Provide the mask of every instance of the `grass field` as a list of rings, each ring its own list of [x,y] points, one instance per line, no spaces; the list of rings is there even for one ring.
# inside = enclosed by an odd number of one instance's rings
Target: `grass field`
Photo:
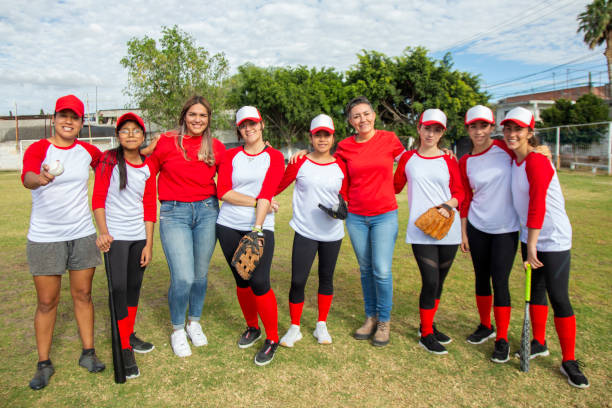
[[[556,407],[612,407],[611,361],[612,301],[611,263],[612,259],[612,177],[563,172],[560,176],[574,233],[570,295],[577,318],[577,357],[586,363],[585,372],[592,384],[587,391],[570,387],[559,371],[560,350],[550,312],[547,333],[551,356],[532,360],[530,373],[520,373],[515,357],[503,366],[489,362],[493,341],[478,346],[470,345],[464,339],[478,324],[473,291],[473,274],[470,259],[459,253],[449,275],[436,320],[438,327],[454,338],[445,357],[428,354],[417,344],[419,276],[409,245],[404,243],[407,215],[405,195],[398,196],[400,211],[400,232],[393,256],[394,300],[390,345],[381,349],[351,338],[351,332],[363,322],[363,308],[358,267],[348,237],[343,242],[335,279],[335,296],[328,322],[334,344],[321,347],[311,335],[316,319],[316,272],[309,280],[302,323],[303,338],[293,349],[281,348],[270,366],[258,367],[252,363],[256,348],[241,350],[234,344],[245,325],[236,299],[234,282],[218,247],[214,253],[209,274],[209,284],[202,320],[210,345],[193,349],[193,355],[183,360],[174,356],[169,345],[170,326],[167,299],[169,272],[157,236],[154,248],[154,261],[145,274],[136,329],[141,337],[156,344],[154,352],[136,356],[142,376],[121,386],[113,383],[106,281],[103,267],[99,267],[94,280],[95,328],[97,352],[108,368],[100,374],[90,374],[76,364],[81,350],[67,282],[64,278],[52,352],[56,373],[43,391],[31,391],[27,384],[35,370],[36,352],[33,324],[36,297],[26,261],[25,248],[30,208],[30,195],[15,172],[0,173],[0,321],[3,325],[0,334],[0,406],[160,406],[403,406]],[[289,326],[288,293],[290,278],[290,256],[293,233],[288,224],[291,214],[290,190],[280,196],[282,209],[277,218],[276,247],[271,281],[279,303],[279,331],[282,336]],[[523,303],[521,297],[524,279],[517,258],[510,282],[514,305],[509,335],[512,352],[519,347]]]

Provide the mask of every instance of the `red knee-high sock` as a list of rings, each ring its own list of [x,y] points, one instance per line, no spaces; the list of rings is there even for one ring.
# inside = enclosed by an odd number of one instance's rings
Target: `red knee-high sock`
[[[508,338],[507,334],[511,315],[511,306],[494,306],[494,313],[495,319],[497,326],[497,335],[496,340],[503,339],[507,342]]]
[[[540,305],[530,304],[530,315],[532,324],[533,334],[533,338],[539,342],[539,343],[544,344],[546,339],[546,325],[548,313],[548,305]]]
[[[300,326],[300,321],[304,304],[304,302],[298,303],[293,303],[289,302],[289,307],[291,320],[291,324]]]
[[[130,328],[129,317],[127,317],[117,321],[117,325],[118,327],[121,344],[122,349],[127,349],[131,348],[129,341],[130,333]]]
[[[571,315],[573,316],[562,318],[555,317],[554,320],[562,351],[563,361],[575,360],[575,348],[576,326],[576,322],[575,315]]]
[[[257,306],[255,296],[250,287],[244,288],[236,287],[236,291],[238,300],[244,317],[246,322],[247,326],[252,327],[259,328],[257,313]]]
[[[128,319],[129,327],[128,325],[129,333],[128,338],[134,331],[135,321],[138,308],[138,306],[128,306]]]
[[[328,295],[318,294],[318,321],[326,321],[332,303],[333,295]]]
[[[425,337],[428,335],[433,333],[433,323],[435,312],[435,308],[431,309],[419,309],[420,313],[421,329],[421,337]]]
[[[279,341],[278,334],[278,320],[277,303],[275,295],[271,288],[267,293],[261,296],[255,296],[257,305],[257,311],[261,319],[266,332],[266,338],[276,343]]]
[[[490,295],[486,296],[482,296],[476,295],[476,302],[481,324],[487,328],[491,328],[491,316],[492,296]]]

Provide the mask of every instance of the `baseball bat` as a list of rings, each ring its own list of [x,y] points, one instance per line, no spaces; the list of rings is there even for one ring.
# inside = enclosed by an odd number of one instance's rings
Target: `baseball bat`
[[[118,328],[112,287],[111,266],[107,252],[104,253],[104,258],[109,294],[108,298],[109,300],[109,306],[111,321],[111,331],[112,351],[115,383],[120,384],[126,382],[126,376],[123,362],[121,342]]]
[[[520,370],[524,372],[529,372],[530,344],[530,316],[529,312],[531,289],[531,265],[527,262],[525,273],[526,273],[525,294],[525,302],[524,319],[521,338],[521,345],[519,354],[520,358]]]

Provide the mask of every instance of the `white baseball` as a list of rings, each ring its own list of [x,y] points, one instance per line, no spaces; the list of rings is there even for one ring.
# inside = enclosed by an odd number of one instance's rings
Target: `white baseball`
[[[62,164],[59,160],[56,160],[54,164],[49,168],[48,173],[56,177],[60,175],[64,172],[64,168]]]

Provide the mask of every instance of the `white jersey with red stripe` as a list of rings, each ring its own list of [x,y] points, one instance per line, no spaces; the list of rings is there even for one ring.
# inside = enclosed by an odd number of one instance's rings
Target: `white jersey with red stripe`
[[[126,159],[126,167],[127,183],[124,189],[120,191],[120,178],[118,164],[106,163],[103,158],[97,170],[92,201],[92,209],[105,208],[106,222],[109,233],[115,240],[125,240],[129,241],[146,239],[145,221],[156,222],[156,188],[155,177],[151,177],[152,171],[146,162],[139,165],[130,164]]]
[[[520,163],[514,161],[512,167],[512,187],[513,203],[520,219],[520,238],[522,242],[527,243],[528,233],[528,228],[541,229],[536,247],[538,251],[551,252],[565,251],[571,249],[572,233],[572,228],[565,210],[565,204],[564,199],[556,171],[549,159],[542,155],[532,152]]]
[[[447,235],[440,240],[432,238],[419,229],[415,224],[416,219],[430,208],[444,203],[452,198],[456,198],[460,206],[463,199],[463,189],[456,160],[447,155],[443,155],[432,157],[426,157],[419,155],[415,149],[404,153],[400,159],[394,178],[395,193],[399,193],[407,183],[407,190],[409,210],[409,217],[406,235],[406,243],[419,244],[452,245],[461,243],[461,229],[459,215],[456,209],[453,209],[455,216],[453,223]]]
[[[273,198],[284,172],[284,158],[281,152],[270,147],[255,155],[248,154],[241,146],[226,151],[220,164],[217,185],[218,198],[222,198],[230,190],[258,199],[263,198],[269,200]],[[251,207],[235,205],[225,201],[221,207],[217,220],[218,224],[240,231],[250,231],[255,223],[255,208]],[[268,213],[262,227],[267,230],[274,231],[274,213]]]
[[[56,242],[73,240],[85,237],[96,233],[89,208],[88,191],[89,168],[97,165],[101,153],[98,148],[90,144],[77,140],[71,145],[67,147],[59,147],[54,145],[46,138],[33,143],[26,151],[23,159],[22,182],[26,173],[31,171],[39,175],[44,163],[52,167],[57,160],[64,166],[64,172],[47,185],[31,190],[32,198],[32,206],[29,229],[27,237],[32,242]]]
[[[465,198],[461,207],[461,218],[467,218],[472,225],[479,230],[491,234],[498,234],[519,231],[519,223],[518,216],[512,204],[511,178],[512,170],[513,154],[507,147],[504,141],[493,140],[492,146],[479,154],[465,154],[459,162],[459,166],[465,193]]]
[[[346,198],[346,169],[344,163],[340,160],[336,160],[330,163],[318,163],[304,156],[297,162],[288,166],[276,194],[281,192],[295,180],[295,185],[293,193],[293,216],[289,224],[298,234],[312,240],[326,242],[336,241],[344,238],[344,226],[342,220],[332,218],[317,206],[321,204],[329,209],[339,204],[338,194],[341,193]]]

